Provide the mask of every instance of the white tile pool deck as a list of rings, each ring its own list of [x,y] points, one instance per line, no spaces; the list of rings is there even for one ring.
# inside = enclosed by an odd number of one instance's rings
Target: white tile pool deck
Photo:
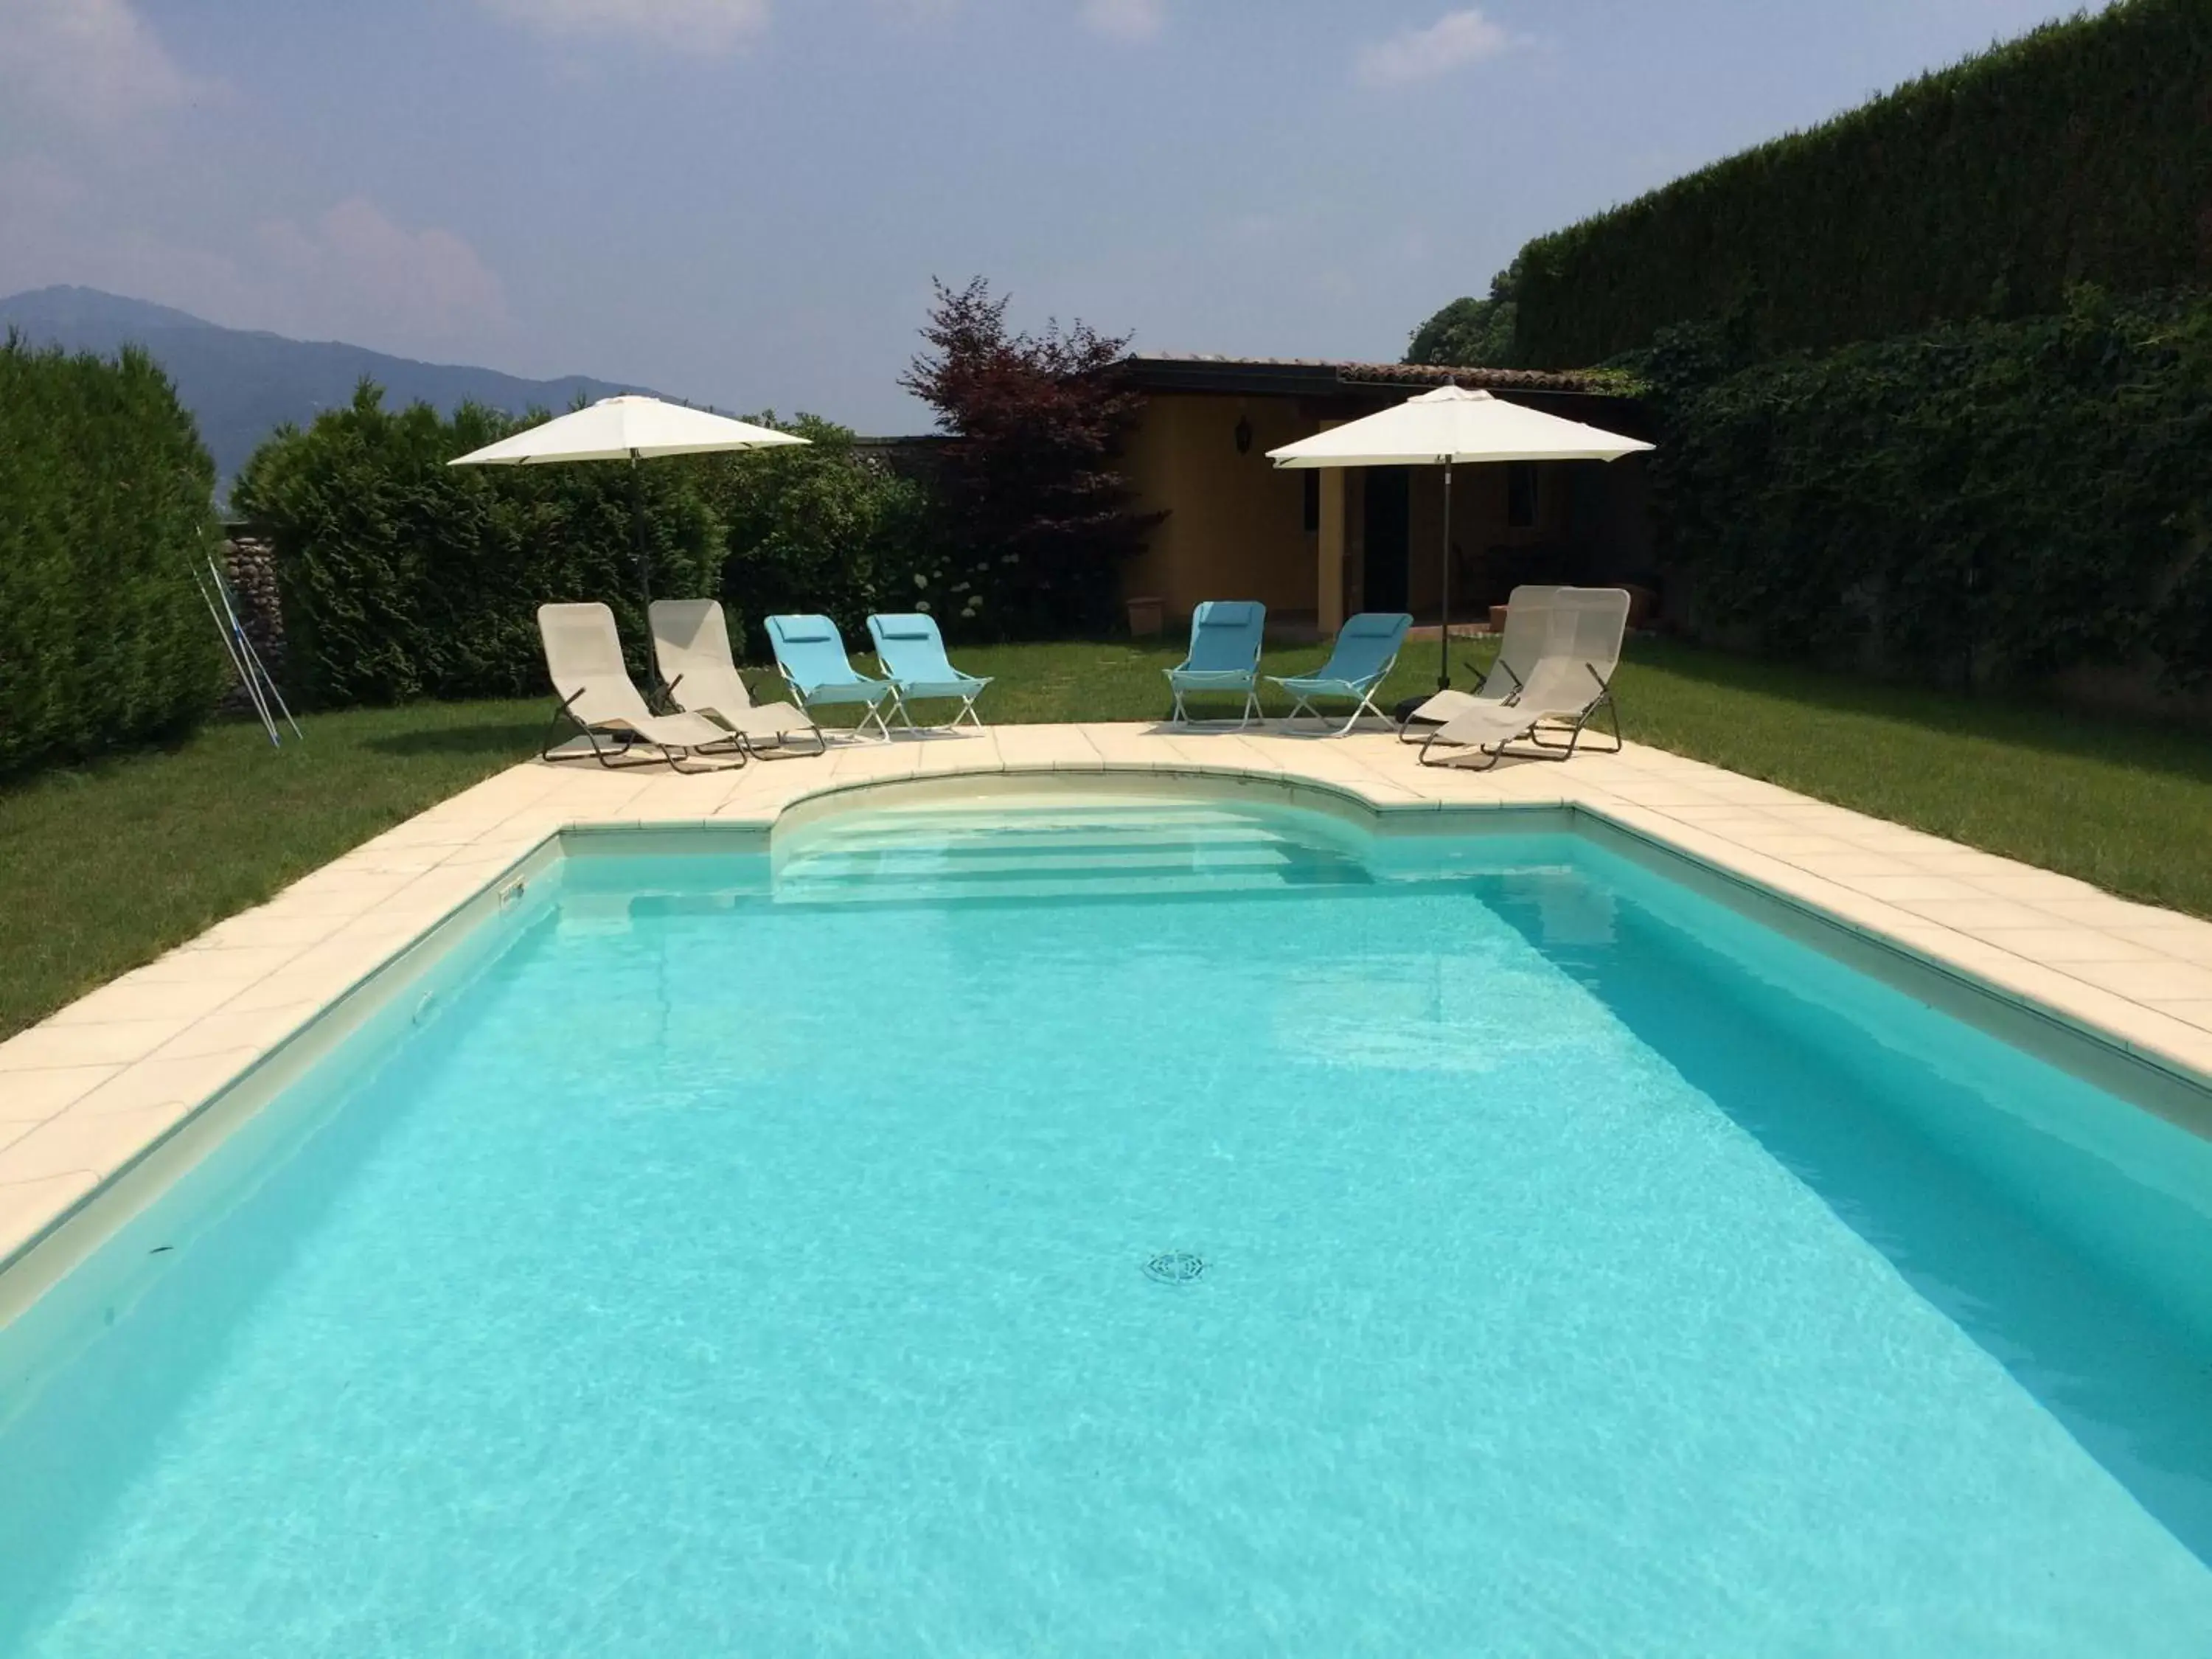
[[[1267,732],[1170,734],[1142,724],[1004,727],[986,733],[832,748],[828,755],[685,777],[657,767],[613,773],[584,763],[517,765],[393,829],[161,959],[112,982],[0,1045],[0,1266],[323,1010],[556,832],[571,827],[770,823],[793,802],[828,791],[913,777],[1030,773],[1220,775],[1320,785],[1389,813],[1473,806],[1580,807],[2075,1024],[2094,1028],[2167,1070],[2212,1088],[2212,923],[2115,898],[2088,885],[1644,746],[1557,763],[1510,763],[1486,775],[1419,767],[1413,750],[1380,732],[1328,741]]]

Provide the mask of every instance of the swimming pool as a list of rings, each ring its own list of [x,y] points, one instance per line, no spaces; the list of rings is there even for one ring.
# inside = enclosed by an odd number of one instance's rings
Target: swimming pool
[[[1315,814],[1222,805],[854,813],[736,854],[702,838],[565,859],[434,989],[407,994],[0,1337],[0,1655],[1325,1653],[2201,1654],[2212,1613],[2212,1144],[2056,1066],[1672,878],[1663,865],[1556,830],[1381,837]]]

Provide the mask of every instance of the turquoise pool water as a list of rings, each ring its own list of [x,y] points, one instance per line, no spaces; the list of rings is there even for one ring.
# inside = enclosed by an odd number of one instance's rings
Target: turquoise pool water
[[[352,1057],[343,1108],[217,1214],[179,1213],[135,1291],[0,1419],[0,1655],[15,1656],[1069,1655],[2203,1655],[2212,1634],[2212,1146],[1583,841],[1540,836],[1382,843],[1301,815],[1145,809],[974,822],[911,814],[819,825],[784,857],[572,858],[550,906],[404,1042]]]

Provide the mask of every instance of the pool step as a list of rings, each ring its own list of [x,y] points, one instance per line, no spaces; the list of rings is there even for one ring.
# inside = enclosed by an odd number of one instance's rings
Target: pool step
[[[985,819],[947,814],[874,815],[817,826],[777,855],[773,893],[777,903],[853,903],[1127,896],[1282,889],[1368,880],[1365,869],[1340,847],[1293,836],[1245,815],[1179,812],[1169,817],[1138,811]]]

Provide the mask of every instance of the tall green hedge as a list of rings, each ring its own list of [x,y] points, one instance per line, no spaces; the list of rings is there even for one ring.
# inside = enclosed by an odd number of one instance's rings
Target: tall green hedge
[[[465,406],[448,420],[424,404],[389,411],[374,386],[364,384],[349,406],[320,415],[309,428],[281,431],[252,456],[233,489],[233,507],[266,530],[276,550],[290,662],[302,696],[315,707],[532,694],[546,689],[535,610],[544,601],[598,599],[611,603],[641,673],[647,632],[632,536],[630,468],[619,462],[452,469],[449,459],[505,435],[519,424],[485,409]],[[700,488],[700,466],[680,458],[647,462],[640,470],[654,597],[695,597],[715,592],[721,561],[720,529]]]
[[[2094,16],[2050,25],[2003,47],[1912,83],[1825,125],[1736,155],[1616,210],[1529,244],[1522,252],[1512,361],[1542,366],[1590,365],[1649,344],[1661,327],[1744,309],[1765,349],[1821,348],[1923,329],[1938,321],[2010,318],[2058,310],[2069,286],[2088,282],[2120,294],[2212,283],[2212,0],[2129,0]]]
[[[192,579],[216,544],[212,464],[167,378],[144,353],[128,349],[114,361],[31,349],[12,335],[0,348],[0,775],[187,729],[214,708],[226,673],[218,635]]]
[[[803,414],[787,426],[810,444],[709,459],[704,485],[728,536],[722,591],[726,611],[752,626],[751,651],[757,659],[768,653],[762,619],[781,611],[819,612],[831,616],[857,649],[866,646],[865,618],[872,611],[933,610],[953,638],[981,603],[977,591],[947,569],[950,560],[934,495],[924,484],[858,455],[850,429]],[[751,418],[780,425],[770,414]]]
[[[2117,304],[2082,289],[2063,313],[2016,321],[1966,323],[1832,352],[1750,362],[1756,348],[1718,325],[1668,330],[1644,364],[1662,439],[1651,460],[1655,523],[1669,579],[1686,581],[1699,631],[1753,649],[1875,663],[1894,672],[1950,682],[2027,679],[2081,663],[2160,660],[2171,689],[2204,684],[2212,670],[2212,293],[2184,291]]]

